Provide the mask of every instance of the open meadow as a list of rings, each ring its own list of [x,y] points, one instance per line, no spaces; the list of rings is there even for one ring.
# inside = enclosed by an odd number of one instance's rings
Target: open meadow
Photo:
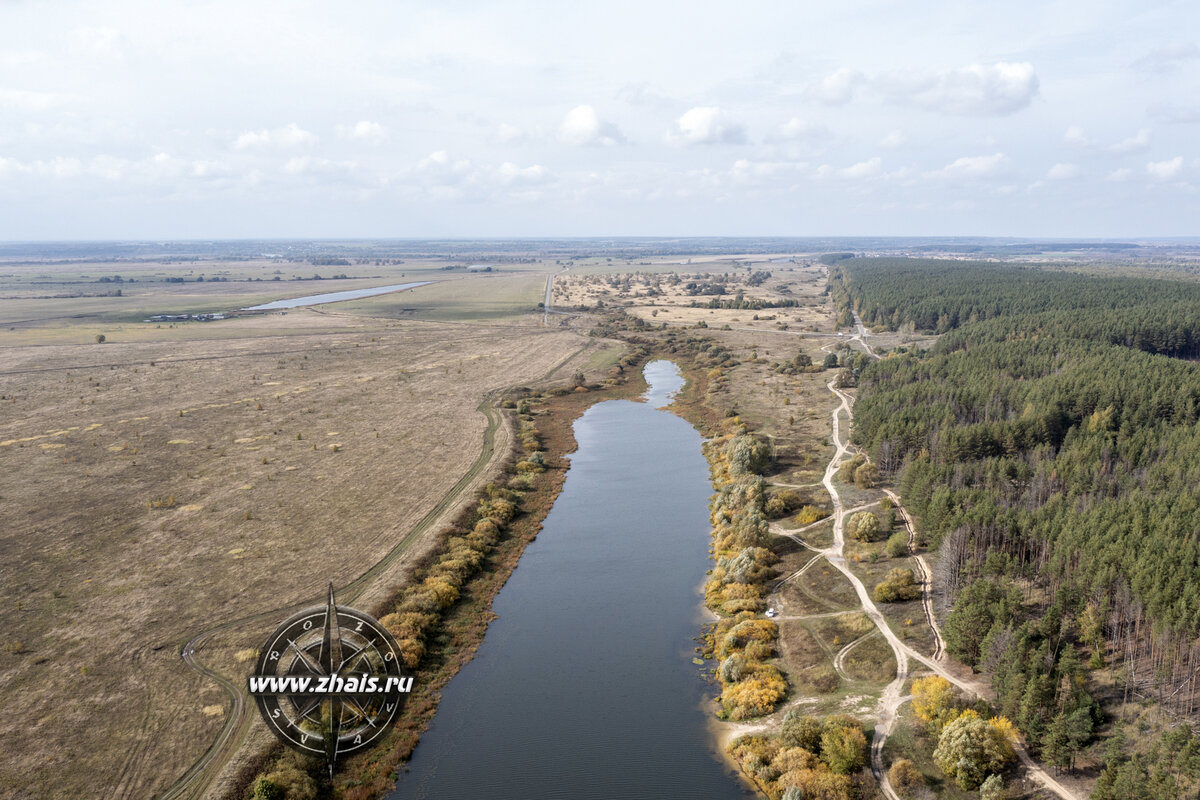
[[[496,412],[483,413],[489,393],[515,385],[566,377],[596,361],[604,342],[540,323],[545,274],[449,271],[371,264],[356,271],[381,275],[371,286],[416,279],[441,281],[414,291],[304,310],[210,321],[144,322],[153,315],[226,311],[264,300],[363,286],[363,280],[166,282],[202,272],[196,264],[0,266],[0,409],[0,497],[6,521],[0,536],[0,608],[5,609],[0,689],[13,706],[0,731],[9,746],[0,773],[0,797],[151,797],[167,788],[214,743],[234,709],[229,693],[188,667],[179,653],[197,634],[249,617],[196,642],[195,660],[238,684],[253,650],[290,607],[318,600],[327,581],[346,588],[341,598],[369,609],[402,576],[405,561],[491,474],[508,449],[508,425]],[[277,265],[206,266],[204,273],[267,277]],[[69,297],[69,280],[88,280],[88,288],[122,286],[121,296]],[[33,287],[33,275],[54,275],[61,285]],[[95,275],[116,275],[124,281],[95,283]],[[233,731],[233,746],[246,736],[242,728]]]

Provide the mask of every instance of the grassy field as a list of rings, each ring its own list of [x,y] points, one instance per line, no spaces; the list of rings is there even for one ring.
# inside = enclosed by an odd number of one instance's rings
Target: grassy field
[[[149,797],[165,788],[200,756],[221,730],[232,709],[226,692],[182,663],[179,649],[198,633],[229,622],[199,644],[203,664],[239,681],[277,610],[316,598],[327,581],[343,586],[363,574],[432,514],[453,515],[452,488],[477,466],[490,419],[481,411],[488,392],[512,385],[562,385],[578,370],[602,379],[627,349],[619,342],[587,334],[600,317],[582,309],[619,307],[652,328],[711,337],[738,362],[690,386],[684,394],[714,420],[736,413],[771,444],[770,492],[795,491],[806,505],[832,508],[820,479],[833,450],[829,437],[832,370],[788,368],[801,353],[817,364],[846,345],[834,330],[821,267],[805,258],[773,263],[768,257],[532,258],[467,272],[467,259],[357,259],[349,266],[320,266],[270,258],[225,262],[0,264],[0,433],[0,499],[9,521],[0,535],[0,601],[9,613],[0,660],[0,688],[17,705],[0,730],[13,743],[0,770],[0,797],[84,796]],[[896,667],[881,636],[868,636],[852,585],[823,559],[781,589],[780,664],[796,692],[826,711],[866,712]],[[152,315],[222,311],[287,297],[422,280],[432,285],[356,301],[208,322],[146,322]],[[685,284],[723,280],[728,273],[752,300],[791,299],[798,305],[756,310],[694,308]],[[364,609],[401,578],[420,541],[354,594]],[[781,578],[803,567],[813,552],[788,544],[778,567]],[[264,731],[238,732],[239,764],[270,740]],[[892,565],[864,551],[854,568],[867,577]],[[800,534],[813,547],[832,543],[828,521]],[[847,507],[878,500],[879,492],[842,489]],[[555,313],[545,318],[538,307],[553,272]],[[752,284],[744,279],[762,269],[772,276]],[[493,474],[483,468],[472,487]]]
[[[230,708],[224,691],[183,664],[179,648],[196,633],[222,622],[318,599],[328,580],[342,586],[367,571],[439,503],[479,456],[487,419],[478,409],[490,390],[559,378],[609,358],[611,347],[562,327],[545,328],[533,313],[545,276],[455,275],[427,298],[429,322],[387,313],[395,298],[348,306],[173,326],[141,322],[142,316],[222,303],[343,289],[344,281],[236,283],[149,284],[149,271],[187,275],[194,265],[142,266],[143,277],[122,297],[37,298],[30,279],[0,278],[0,314],[8,323],[0,333],[0,490],[6,523],[0,535],[0,606],[6,611],[0,689],[14,707],[0,728],[7,744],[0,775],[0,797],[149,797],[162,790],[198,757],[221,729]],[[244,676],[247,656],[274,622],[234,626],[204,644],[197,656],[221,673]],[[374,578],[381,587],[400,579],[402,559]]]
[[[0,347],[52,343],[58,344],[94,342],[98,333],[113,341],[156,341],[175,338],[228,338],[237,326],[207,322],[145,323],[151,316],[227,312],[280,299],[422,281],[434,281],[432,285],[397,294],[315,307],[327,312],[381,318],[422,318],[438,320],[515,320],[534,313],[543,296],[546,275],[558,268],[540,263],[497,266],[492,272],[471,272],[453,262],[431,261],[343,266],[314,266],[267,260],[195,264],[125,262],[39,265],[0,265]],[[314,322],[262,326],[278,333],[299,328],[312,332]]]
[[[526,324],[536,324],[541,320],[533,317],[544,297],[546,274],[525,272],[450,277],[432,285],[393,294],[336,304],[337,313],[360,315],[376,318],[418,319],[448,321],[505,320],[515,322],[523,320]]]

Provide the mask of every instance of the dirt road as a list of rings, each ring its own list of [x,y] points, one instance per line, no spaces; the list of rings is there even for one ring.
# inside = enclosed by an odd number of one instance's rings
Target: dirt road
[[[849,453],[848,437],[844,443],[841,434],[841,415],[845,413],[847,425],[853,422],[852,398],[831,383],[827,386],[841,402],[832,414],[832,429],[835,452],[827,467],[822,481],[830,496],[834,507],[834,542],[821,554],[851,582],[859,598],[861,607],[889,643],[894,653],[897,666],[896,678],[886,687],[879,701],[876,729],[871,748],[872,771],[889,800],[901,800],[890,784],[883,762],[883,748],[890,733],[900,706],[911,697],[901,695],[903,687],[910,675],[910,662],[915,661],[970,695],[984,697],[986,689],[982,683],[959,678],[944,667],[944,648],[940,631],[933,614],[929,593],[929,568],[923,557],[918,559],[924,580],[923,603],[927,617],[936,638],[935,652],[932,658],[914,650],[897,637],[878,609],[863,583],[847,566],[844,554],[844,521],[846,513],[833,479],[842,461]],[[1076,795],[1053,778],[1031,758],[1021,742],[1014,749],[1030,777],[1047,789],[1065,800],[1079,800]],[[854,314],[857,331],[852,340],[858,340],[871,357],[879,358],[864,340],[866,333],[859,316]],[[912,524],[897,495],[889,491],[890,496],[912,530]]]

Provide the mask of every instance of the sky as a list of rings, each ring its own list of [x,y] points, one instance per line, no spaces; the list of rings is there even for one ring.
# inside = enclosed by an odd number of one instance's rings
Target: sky
[[[1200,235],[1200,7],[1193,2],[921,0],[606,2],[304,2],[0,0],[0,240],[391,237],[971,235],[1110,238]]]

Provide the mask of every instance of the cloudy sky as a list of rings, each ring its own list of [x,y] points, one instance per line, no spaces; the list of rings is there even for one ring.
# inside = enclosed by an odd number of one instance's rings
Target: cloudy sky
[[[1193,2],[1008,0],[788,2],[507,2],[207,2],[0,0],[0,239],[617,235],[919,235],[1200,236],[1200,8]]]

